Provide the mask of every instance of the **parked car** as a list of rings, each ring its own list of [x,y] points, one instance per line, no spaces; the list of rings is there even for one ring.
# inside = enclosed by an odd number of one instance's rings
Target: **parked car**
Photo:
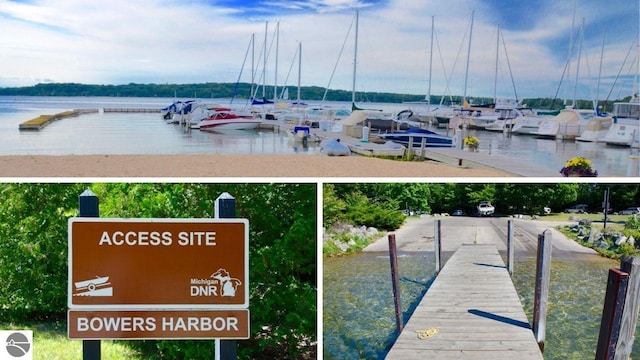
[[[542,215],[549,215],[551,213],[551,209],[552,208],[544,206],[546,207],[543,207],[542,211]]]
[[[495,209],[493,205],[488,201],[481,201],[477,207],[478,212],[478,216],[490,216],[494,214]]]
[[[640,207],[629,207],[625,209],[620,211],[619,214],[624,215],[631,215],[640,214]]]
[[[584,204],[577,204],[575,205],[574,205],[569,208],[565,209],[564,213],[581,213],[579,214],[587,213],[589,212],[588,205]]]
[[[459,209],[455,210],[454,210],[451,215],[454,216],[464,216],[464,211]]]

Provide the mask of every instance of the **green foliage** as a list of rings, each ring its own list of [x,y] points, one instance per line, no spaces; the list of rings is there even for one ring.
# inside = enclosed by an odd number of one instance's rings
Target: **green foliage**
[[[66,310],[67,253],[67,217],[77,214],[78,196],[84,187],[80,185],[58,184],[1,184],[0,193],[3,200],[0,204],[0,268],[0,308],[10,316],[18,318],[48,317],[53,314]]]
[[[334,184],[323,184],[323,215],[324,219],[323,224],[325,227],[329,227],[337,223],[341,222],[345,220],[344,214],[346,207],[345,202],[336,195]]]
[[[359,225],[363,225],[369,227],[375,227],[382,230],[392,230],[398,228],[404,221],[404,215],[398,209],[398,202],[390,198],[385,202],[371,202],[365,195],[358,193],[352,193],[345,198],[346,208],[346,218],[349,223]]]
[[[281,358],[294,358],[302,352],[311,352],[316,338],[317,319],[316,314],[316,269],[317,260],[316,229],[316,184],[148,184],[106,183],[90,185],[91,190],[100,198],[100,216],[105,217],[168,217],[193,218],[214,216],[214,200],[225,191],[236,197],[236,217],[247,218],[250,224],[250,280],[251,340],[239,342],[239,358],[254,358],[266,352],[271,352]],[[88,186],[77,184],[0,184],[0,190],[3,200],[0,204],[0,272],[0,309],[13,319],[53,314],[58,317],[66,311],[67,271],[67,218],[77,215],[78,197]],[[208,358],[213,350],[213,341],[134,341],[128,343],[141,349],[149,358],[164,359]]]
[[[119,97],[160,97],[171,98],[175,96],[183,98],[199,97],[204,98],[249,98],[251,90],[251,83],[207,83],[185,84],[139,84],[133,83],[118,85],[105,85],[70,83],[41,83],[33,86],[9,88],[0,88],[0,95],[11,96],[96,96]],[[371,93],[358,93],[355,101],[362,102],[395,103],[424,101],[424,94],[403,94],[375,92]],[[535,98],[533,99],[524,99],[523,103],[534,109],[547,109],[558,110],[564,108],[562,100],[550,98]],[[302,86],[301,91],[301,98],[307,100],[322,100],[325,93],[325,88],[316,86]],[[351,91],[329,89],[326,94],[326,101],[351,101],[352,95]],[[431,95],[430,104],[437,104],[444,100],[444,104],[462,104],[462,96],[448,96],[443,100],[443,96]],[[613,100],[601,102],[605,111],[612,111],[614,101],[629,102],[630,96],[620,100]],[[493,102],[492,98],[475,97],[467,99],[476,104]],[[592,106],[591,100],[578,100],[576,108],[588,108]],[[273,99],[273,85],[266,85],[266,98]]]

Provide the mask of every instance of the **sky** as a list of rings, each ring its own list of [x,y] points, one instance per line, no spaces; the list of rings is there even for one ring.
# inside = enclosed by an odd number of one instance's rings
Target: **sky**
[[[626,0],[531,0],[521,1],[499,0],[202,0],[0,0],[0,87],[28,86],[40,83],[76,82],[90,84],[164,83],[251,82],[253,62],[257,83],[262,83],[265,35],[268,49],[265,83],[289,86],[292,94],[300,76],[301,85],[351,90],[353,86],[354,57],[356,61],[356,92],[388,92],[425,95],[430,91],[434,95],[445,94],[512,98],[541,97],[617,99],[630,95],[637,88],[639,2]],[[355,11],[359,13],[356,57]],[[297,55],[299,45],[303,49],[300,70]],[[498,25],[501,36],[498,48]],[[574,47],[569,51],[572,36]]]

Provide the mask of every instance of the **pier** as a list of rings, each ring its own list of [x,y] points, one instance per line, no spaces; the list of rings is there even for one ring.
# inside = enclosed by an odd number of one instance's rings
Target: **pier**
[[[444,266],[407,323],[385,359],[543,359],[541,351],[530,326],[508,271],[495,245],[475,245],[465,244],[460,247]]]
[[[105,113],[159,113],[160,109],[136,108],[106,108],[102,109],[76,109],[62,112],[52,115],[42,115],[24,122],[19,125],[19,130],[40,130],[42,129],[54,121],[66,118],[79,116],[83,114],[97,113],[101,111]]]

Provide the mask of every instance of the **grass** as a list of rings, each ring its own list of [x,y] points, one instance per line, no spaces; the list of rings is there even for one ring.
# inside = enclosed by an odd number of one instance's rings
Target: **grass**
[[[0,329],[5,330],[33,330],[33,359],[38,360],[69,360],[82,359],[82,340],[69,340],[67,337],[66,319],[37,322],[11,323],[0,323]],[[143,359],[141,355],[129,347],[123,341],[101,340],[101,359],[104,360],[128,359],[132,360]]]
[[[604,214],[600,213],[596,214],[580,214],[558,213],[553,213],[548,215],[540,216],[540,220],[547,221],[573,221],[569,219],[573,217],[581,219],[586,219],[591,220],[595,222],[600,222],[604,221]],[[629,219],[630,215],[607,215],[607,221],[609,222],[623,224]]]

